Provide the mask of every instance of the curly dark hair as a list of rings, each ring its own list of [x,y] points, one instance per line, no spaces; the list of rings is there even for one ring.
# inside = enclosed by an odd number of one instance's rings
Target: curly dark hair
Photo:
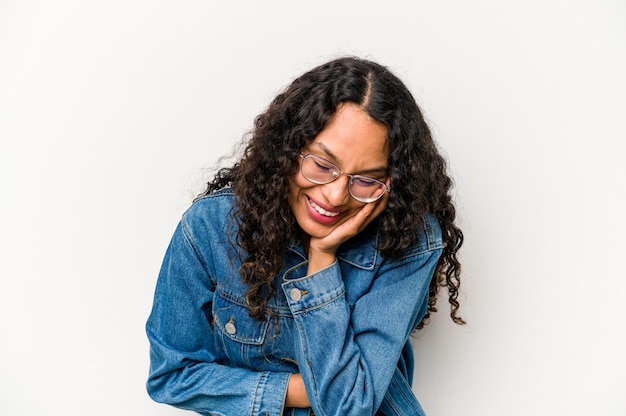
[[[239,230],[236,242],[246,253],[239,270],[241,277],[248,285],[247,299],[250,316],[262,320],[266,318],[268,301],[275,293],[272,282],[282,266],[285,253],[291,239],[298,235],[298,225],[288,203],[289,178],[297,172],[299,152],[321,132],[342,103],[354,103],[388,128],[387,140],[389,175],[393,188],[384,211],[379,217],[381,240],[379,248],[384,256],[397,259],[404,250],[417,243],[416,229],[427,212],[432,213],[440,224],[443,236],[443,251],[429,288],[428,312],[417,328],[421,327],[435,309],[440,287],[447,287],[452,319],[457,325],[466,323],[457,314],[459,308],[460,266],[457,253],[463,241],[463,233],[455,224],[455,209],[451,196],[452,181],[447,172],[446,162],[440,154],[416,101],[401,80],[380,64],[356,57],[342,57],[316,67],[297,78],[273,100],[265,112],[257,116],[241,157],[233,166],[220,169],[200,197],[231,185],[238,198]]]

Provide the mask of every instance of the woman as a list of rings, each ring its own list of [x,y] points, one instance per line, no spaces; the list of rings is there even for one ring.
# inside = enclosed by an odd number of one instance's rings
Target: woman
[[[454,225],[455,213],[450,194],[451,181],[416,102],[401,81],[386,68],[370,61],[348,57],[323,64],[296,79],[255,121],[255,127],[240,160],[230,168],[221,169],[183,217],[168,248],[159,277],[147,331],[151,346],[151,365],[148,390],[153,399],[207,415],[419,415],[424,413],[410,390],[414,362],[408,337],[434,310],[439,287],[447,286],[453,321],[464,323],[457,315],[460,265],[455,256],[462,242],[462,232]]]

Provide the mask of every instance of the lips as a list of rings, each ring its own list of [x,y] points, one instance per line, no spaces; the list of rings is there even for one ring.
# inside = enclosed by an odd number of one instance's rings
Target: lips
[[[338,213],[340,212],[333,212],[326,210],[309,198],[308,200],[312,208],[320,214],[329,217],[335,217],[340,214]]]
[[[331,211],[328,207],[323,207],[318,203],[307,197],[306,198],[308,209],[309,217],[314,221],[320,224],[327,225],[333,224],[341,218],[340,214],[344,211]]]

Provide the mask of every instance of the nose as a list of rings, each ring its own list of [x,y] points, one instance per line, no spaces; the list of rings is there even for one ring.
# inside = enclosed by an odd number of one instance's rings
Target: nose
[[[347,204],[351,198],[349,192],[348,187],[349,177],[345,175],[340,175],[337,179],[332,182],[322,185],[322,193],[330,206],[337,207]]]

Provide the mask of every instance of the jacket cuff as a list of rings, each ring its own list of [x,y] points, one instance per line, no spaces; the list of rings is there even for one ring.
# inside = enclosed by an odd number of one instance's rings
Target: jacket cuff
[[[253,415],[281,416],[283,413],[288,381],[292,373],[282,372],[262,372],[257,385],[254,397],[254,404]]]
[[[340,297],[345,297],[345,289],[337,259],[331,265],[308,276],[289,278],[290,277],[301,275],[306,272],[306,262],[285,273],[284,280],[282,287],[290,307],[291,311],[294,315],[305,312],[331,302]]]

